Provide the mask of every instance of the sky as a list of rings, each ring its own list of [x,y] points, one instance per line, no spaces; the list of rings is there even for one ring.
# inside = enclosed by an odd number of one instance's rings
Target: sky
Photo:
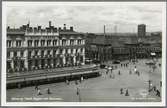
[[[156,31],[162,31],[162,20],[163,14],[162,12],[163,8],[161,3],[131,3],[133,4],[127,3],[101,3],[82,3],[84,4],[78,3],[67,3],[61,4],[55,2],[53,3],[33,3],[35,4],[27,3],[23,3],[7,4],[6,10],[7,18],[7,25],[15,28],[19,27],[24,24],[26,24],[30,21],[30,26],[34,26],[41,25],[43,28],[48,26],[48,22],[52,20],[52,25],[56,26],[57,27],[63,27],[63,23],[67,25],[67,27],[72,26],[74,26],[74,30],[79,32],[83,32],[102,33],[104,25],[106,26],[106,32],[110,33],[119,32],[137,32],[137,25],[139,24],[143,24],[143,23],[147,25],[147,32]]]

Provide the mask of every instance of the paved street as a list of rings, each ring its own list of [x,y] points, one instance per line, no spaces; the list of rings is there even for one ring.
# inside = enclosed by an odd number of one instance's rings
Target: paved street
[[[77,85],[72,80],[68,86],[65,82],[51,84],[41,85],[39,87],[41,91],[42,95],[37,95],[37,91],[34,86],[32,87],[28,87],[20,89],[11,89],[7,90],[7,101],[53,101],[74,102],[79,102],[77,101],[86,102],[141,102],[139,101],[149,102],[151,101],[156,102],[161,101],[160,97],[156,96],[156,92],[152,91],[148,94],[148,80],[150,79],[152,82],[152,86],[156,86],[157,89],[161,91],[160,89],[161,73],[161,67],[157,64],[161,63],[161,59],[159,59],[156,64],[157,67],[154,72],[152,68],[145,64],[149,60],[139,60],[137,64],[129,63],[127,67],[121,66],[121,64],[115,64],[114,65],[114,66],[117,65],[117,69],[114,69],[113,71],[106,74],[106,69],[100,69],[102,76],[96,78],[86,79]],[[138,71],[140,72],[140,73],[139,77],[138,75],[134,73],[134,67],[136,66]],[[51,92],[51,94],[47,94],[46,92],[46,88],[50,88]],[[125,96],[125,93],[128,88],[128,92],[129,96]],[[120,94],[120,89],[123,88],[123,94]],[[128,63],[128,61],[123,61],[125,62],[121,62],[122,64],[127,63]],[[132,74],[129,74],[130,69],[132,72]],[[113,65],[112,63],[108,63],[108,64],[113,66]],[[79,91],[77,96],[77,87]],[[120,76],[118,73],[120,70]]]

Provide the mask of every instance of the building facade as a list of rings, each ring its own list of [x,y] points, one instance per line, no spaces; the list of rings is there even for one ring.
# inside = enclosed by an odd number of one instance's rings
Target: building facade
[[[140,37],[146,36],[146,25],[145,24],[142,24],[138,25],[138,36],[142,36]]]
[[[98,60],[102,62],[105,62],[111,60],[130,60],[144,58],[151,58],[152,55],[150,54],[154,53],[156,57],[161,57],[162,51],[162,33],[151,33],[151,35],[146,35],[145,26],[146,25],[139,25],[138,28],[138,34],[115,34],[104,34],[106,35],[100,34],[87,34],[86,43],[87,47],[86,48],[86,58],[88,58],[94,60]]]
[[[7,72],[11,73],[14,72],[21,72],[37,70],[42,69],[51,69],[59,67],[66,67],[71,66],[84,65],[85,61],[85,38],[84,34],[73,31],[73,27],[70,27],[70,29],[67,29],[65,23],[63,29],[59,27],[60,28],[57,28],[51,25],[51,22],[49,22],[49,26],[44,29],[41,28],[41,26],[35,27],[30,27],[29,24],[21,26],[20,28],[16,29],[15,29],[8,27],[7,30]]]

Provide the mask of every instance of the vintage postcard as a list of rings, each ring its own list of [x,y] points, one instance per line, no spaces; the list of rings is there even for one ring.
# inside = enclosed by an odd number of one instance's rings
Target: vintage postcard
[[[8,1],[2,3],[3,8],[2,29],[3,27],[2,44],[2,88],[2,105],[7,106],[165,106],[166,70],[165,68],[166,64],[166,4],[165,2],[6,2]]]

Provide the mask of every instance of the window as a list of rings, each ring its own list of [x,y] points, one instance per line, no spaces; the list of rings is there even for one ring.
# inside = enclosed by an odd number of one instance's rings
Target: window
[[[31,57],[31,51],[28,52],[28,57]]]
[[[7,47],[11,47],[11,40],[7,40]]]
[[[24,61],[22,59],[21,62],[20,67],[23,68],[24,68]]]
[[[32,40],[28,40],[28,46],[32,46]]]
[[[10,58],[10,52],[7,52],[7,58]]]
[[[24,56],[24,52],[22,50],[20,56],[23,57]]]
[[[44,51],[42,49],[41,54],[41,56],[44,56]]]
[[[81,48],[80,50],[81,54],[83,52],[83,48]]]
[[[16,43],[16,47],[20,47],[21,45],[21,40],[17,40]]]
[[[48,40],[47,42],[47,46],[50,46],[51,44],[51,40]]]
[[[78,42],[79,46],[81,43],[81,39],[79,39]]]
[[[62,45],[65,46],[66,44],[66,40],[62,40]]]
[[[59,50],[60,54],[62,53],[62,49]]]
[[[18,56],[17,55],[17,52],[14,52],[14,57]]]
[[[65,49],[65,53],[68,53],[68,49]]]
[[[39,43],[39,40],[35,40],[34,42],[34,46],[36,46],[37,47]]]
[[[70,45],[74,45],[74,40],[70,40]]]
[[[41,40],[41,46],[44,46],[45,44],[45,40]]]
[[[38,55],[38,51],[36,49],[35,54],[36,55]]]
[[[53,40],[53,46],[56,46],[57,44],[57,40]]]
[[[48,49],[47,54],[50,55],[50,50],[49,51]]]

